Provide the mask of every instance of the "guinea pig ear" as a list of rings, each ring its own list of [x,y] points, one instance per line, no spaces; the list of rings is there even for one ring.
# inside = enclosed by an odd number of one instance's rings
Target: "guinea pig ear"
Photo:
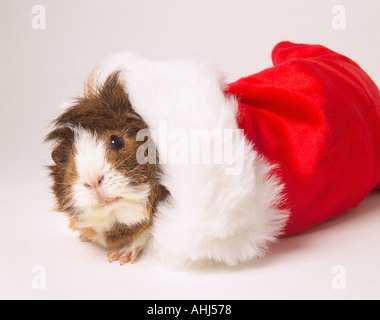
[[[52,141],[56,143],[51,154],[53,160],[58,166],[66,162],[70,151],[74,142],[74,134],[72,130],[68,127],[60,127],[55,129],[46,136],[45,142],[50,142]]]

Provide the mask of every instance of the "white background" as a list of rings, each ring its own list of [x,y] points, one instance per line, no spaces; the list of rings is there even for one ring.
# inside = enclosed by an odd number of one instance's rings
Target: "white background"
[[[379,86],[380,80],[380,41],[379,37],[380,0],[347,1],[281,0],[222,1],[198,0],[110,0],[68,0],[62,1],[0,0],[0,153],[0,298],[5,299],[270,299],[380,299],[380,192],[374,192],[358,207],[303,234],[281,240],[266,257],[237,267],[217,267],[205,270],[176,271],[145,261],[122,267],[107,262],[105,250],[79,241],[74,233],[68,229],[65,215],[53,211],[54,200],[49,190],[50,181],[44,166],[50,163],[49,148],[41,142],[49,130],[49,123],[58,115],[58,105],[80,94],[84,81],[92,69],[111,53],[130,50],[149,58],[165,59],[183,56],[202,56],[214,62],[232,81],[271,66],[270,53],[276,43],[283,40],[322,44],[355,59]],[[46,9],[46,30],[32,29],[33,5],[43,5]],[[331,9],[336,5],[343,5],[346,10],[346,29],[336,31],[331,24],[334,17]],[[46,288],[41,290],[33,286],[39,273],[33,273],[35,266],[42,266],[46,276]],[[345,272],[345,289],[336,288],[336,277],[343,277]],[[333,274],[334,266],[343,266],[339,273]]]

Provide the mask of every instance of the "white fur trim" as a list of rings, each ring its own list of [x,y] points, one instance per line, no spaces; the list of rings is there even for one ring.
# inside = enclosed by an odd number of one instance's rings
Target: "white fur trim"
[[[238,131],[236,119],[238,102],[233,98],[225,96],[223,91],[225,80],[209,63],[186,60],[178,60],[163,62],[155,62],[139,58],[130,53],[124,53],[110,57],[101,70],[102,78],[116,69],[121,69],[132,106],[147,123],[151,131],[161,157],[165,158],[167,154],[167,141],[160,136],[160,124],[164,120],[168,130],[180,129],[190,136],[193,129],[211,130],[230,130],[233,134],[233,139],[214,138],[211,143],[214,148],[222,142],[224,150],[234,152],[235,165],[243,159],[243,164],[235,174],[226,174],[232,165],[225,163],[217,164],[174,164],[170,162],[163,166],[164,172],[163,183],[168,189],[172,196],[169,203],[163,203],[159,206],[152,230],[153,238],[150,253],[155,257],[177,265],[209,260],[226,263],[232,265],[264,254],[269,244],[275,241],[282,232],[288,217],[288,211],[278,209],[278,205],[282,202],[282,185],[271,173],[271,167],[263,158],[259,157],[242,133]]]

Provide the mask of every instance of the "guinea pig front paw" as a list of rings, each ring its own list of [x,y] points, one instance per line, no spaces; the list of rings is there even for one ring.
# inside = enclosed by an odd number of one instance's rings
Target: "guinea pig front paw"
[[[139,254],[143,248],[143,247],[140,246],[128,245],[124,247],[119,249],[113,250],[108,254],[108,259],[111,264],[113,262],[118,260],[121,266],[129,262],[134,265]]]
[[[90,238],[83,234],[82,233],[79,237],[80,241],[83,242],[92,242],[90,239]]]
[[[121,266],[129,262],[132,264],[136,262],[137,257],[142,250],[147,244],[150,238],[150,232],[149,228],[143,231],[130,243],[121,248],[113,250],[108,254],[108,259],[110,263],[118,260]]]

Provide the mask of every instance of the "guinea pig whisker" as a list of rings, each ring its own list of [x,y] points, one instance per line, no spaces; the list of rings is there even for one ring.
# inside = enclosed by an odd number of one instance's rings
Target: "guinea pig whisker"
[[[128,172],[128,176],[131,178],[144,177],[144,178],[148,179],[148,177],[142,173],[139,172],[133,173],[133,171],[129,173]]]
[[[135,171],[142,165],[144,164],[140,164],[136,166],[133,170],[129,172],[129,174],[134,172]]]
[[[117,169],[128,160],[135,154],[132,154],[132,155],[125,159],[121,161],[116,165],[116,169]]]

